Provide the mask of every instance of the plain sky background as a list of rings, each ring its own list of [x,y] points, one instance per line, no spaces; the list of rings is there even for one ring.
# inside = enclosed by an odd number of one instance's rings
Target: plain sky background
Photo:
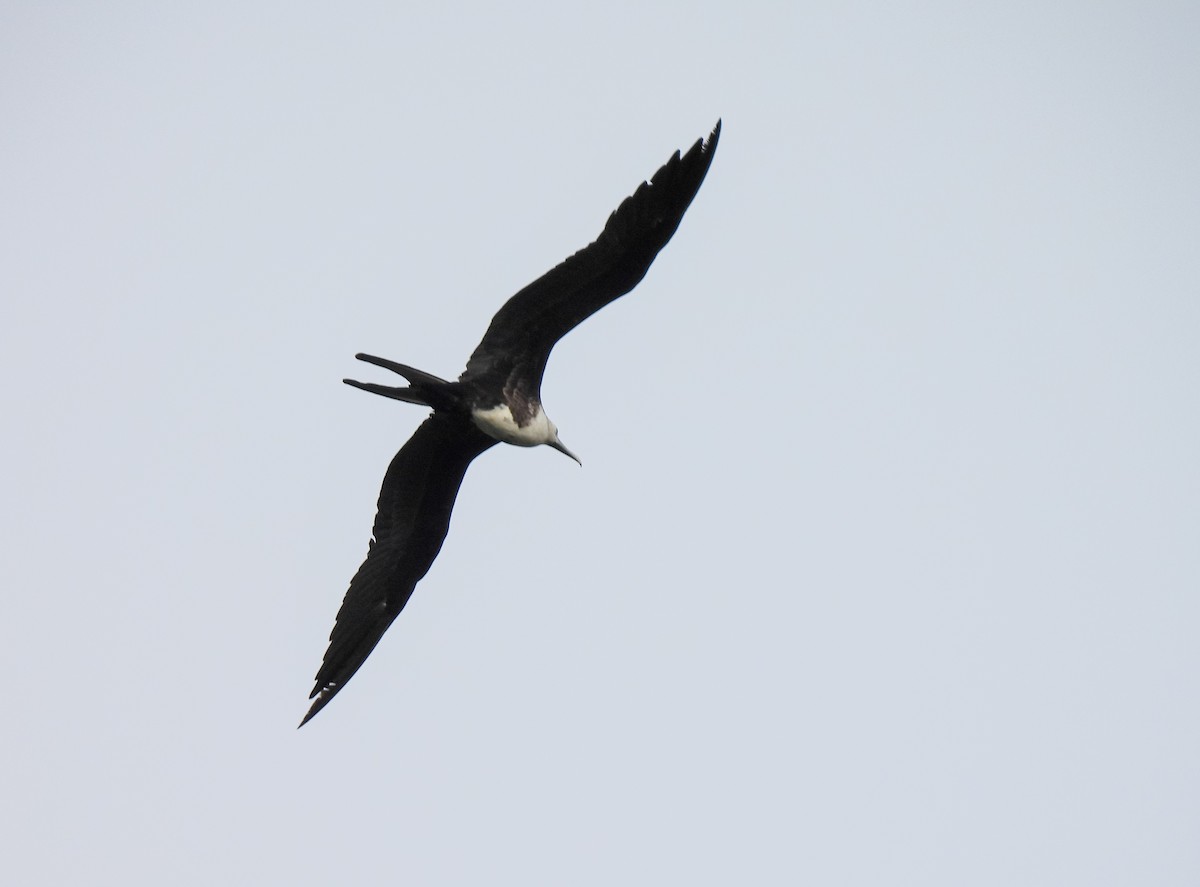
[[[812,885],[1197,885],[1200,875],[1200,8],[1195,3],[496,3],[5,3],[0,10],[0,383],[3,401],[0,872],[9,884]],[[455,377],[503,299],[597,235],[610,211],[675,150],[706,134],[720,115],[725,131],[706,185],[642,285],[558,345],[542,393],[581,468],[549,449],[495,448],[470,469],[441,558],[355,681],[303,731],[295,731],[346,585],[365,553],[382,471],[425,412],[343,387],[342,377],[391,381],[352,357],[361,350]]]

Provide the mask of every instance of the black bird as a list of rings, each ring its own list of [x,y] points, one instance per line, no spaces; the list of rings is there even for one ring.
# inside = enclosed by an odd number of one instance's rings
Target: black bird
[[[499,441],[526,447],[546,444],[579,461],[564,444],[540,405],[540,384],[551,351],[557,341],[589,316],[634,288],[676,230],[705,177],[717,146],[721,127],[719,120],[707,140],[698,140],[682,158],[678,151],[611,214],[599,238],[511,297],[498,311],[457,382],[450,382],[396,362],[361,353],[356,358],[400,374],[409,384],[400,388],[343,379],[354,387],[406,402],[432,407],[433,411],[393,459],[383,481],[368,556],[351,581],[340,610],[311,697],[314,701],[301,726],[322,709],[357,671],[410,598],[415,586],[430,568],[445,539],[455,498],[470,462]]]

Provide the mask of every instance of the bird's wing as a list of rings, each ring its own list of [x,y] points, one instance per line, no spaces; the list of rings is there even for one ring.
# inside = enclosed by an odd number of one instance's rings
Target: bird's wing
[[[330,636],[330,642],[310,697],[315,699],[301,726],[325,706],[361,666],[410,597],[417,582],[428,572],[446,536],[455,499],[470,461],[497,442],[475,427],[468,418],[436,413],[426,420],[396,455],[384,477],[368,556],[352,579]]]
[[[668,243],[706,176],[719,140],[721,125],[719,120],[707,140],[698,140],[682,158],[678,152],[612,213],[598,238],[510,298],[499,310],[472,356],[461,379],[465,381],[490,377],[503,386],[515,371],[537,390],[549,353],[557,341],[586,318],[634,288],[644,276],[658,253]]]

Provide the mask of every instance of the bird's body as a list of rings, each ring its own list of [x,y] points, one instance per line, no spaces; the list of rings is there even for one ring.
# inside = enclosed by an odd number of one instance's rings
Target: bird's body
[[[563,444],[541,404],[540,383],[551,351],[557,341],[586,318],[636,286],[677,227],[705,177],[720,135],[720,120],[706,141],[697,141],[682,158],[678,152],[612,214],[598,239],[517,293],[500,308],[457,381],[448,381],[399,363],[360,353],[357,358],[395,372],[407,379],[408,386],[396,387],[344,380],[347,384],[398,400],[431,407],[433,412],[395,456],[384,478],[368,556],[352,580],[337,617],[302,726],[329,702],[363,663],[433,563],[446,536],[453,505],[466,470],[475,457],[500,442],[526,447],[548,445],[579,461]]]
[[[500,441],[518,446],[531,447],[553,442],[557,437],[557,428],[549,419],[539,403],[535,402],[516,409],[508,403],[500,403],[487,409],[476,408],[471,411],[472,420],[479,429]]]

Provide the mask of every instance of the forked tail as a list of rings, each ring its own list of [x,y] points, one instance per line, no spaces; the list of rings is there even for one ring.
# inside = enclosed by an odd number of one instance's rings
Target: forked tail
[[[408,386],[385,386],[373,383],[364,383],[349,379],[343,379],[344,383],[362,390],[405,402],[437,408],[445,408],[451,405],[455,399],[453,392],[456,384],[409,366],[368,354],[360,353],[355,355],[356,359],[379,366],[399,374],[409,382]]]

